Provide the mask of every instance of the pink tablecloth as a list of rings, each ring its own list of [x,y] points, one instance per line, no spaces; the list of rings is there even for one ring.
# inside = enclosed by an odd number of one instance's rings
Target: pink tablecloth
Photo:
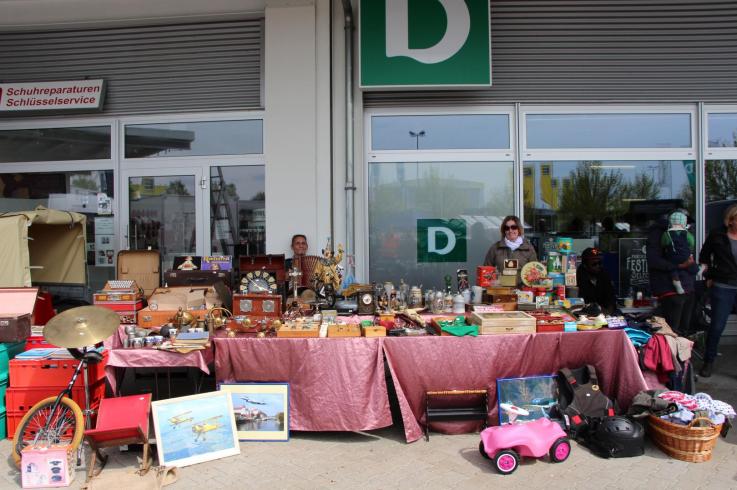
[[[214,359],[212,348],[190,352],[185,354],[174,352],[169,352],[152,348],[128,349],[117,348],[109,350],[109,358],[105,370],[107,380],[114,394],[117,390],[117,368],[161,368],[184,367],[197,367],[206,374],[210,373],[208,366]]]
[[[290,428],[294,430],[317,431],[355,431],[375,429],[391,425],[392,421],[389,406],[380,338],[296,339],[260,338],[214,338],[216,375],[218,381],[290,382]]]
[[[647,386],[638,365],[636,352],[622,330],[602,330],[588,332],[529,334],[469,337],[450,337],[384,338],[383,345],[396,389],[405,429],[406,441],[411,442],[422,437],[421,421],[424,417],[424,393],[429,390],[442,390],[487,388],[490,394],[489,405],[491,421],[497,417],[496,396],[496,378],[552,374],[563,367],[578,367],[585,364],[595,365],[603,391],[618,400],[620,406],[627,407],[633,396]],[[464,430],[462,425],[442,424],[441,430],[449,432]]]

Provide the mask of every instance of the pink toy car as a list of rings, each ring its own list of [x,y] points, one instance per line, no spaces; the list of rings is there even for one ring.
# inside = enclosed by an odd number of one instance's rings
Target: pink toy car
[[[541,418],[527,423],[513,423],[506,425],[490,427],[481,432],[480,452],[486,459],[492,459],[497,470],[502,474],[511,474],[517,469],[521,456],[539,458],[549,454],[551,462],[564,462],[571,453],[571,444],[562,428],[556,423],[546,418]],[[514,410],[520,410],[519,414],[525,410],[510,406]]]

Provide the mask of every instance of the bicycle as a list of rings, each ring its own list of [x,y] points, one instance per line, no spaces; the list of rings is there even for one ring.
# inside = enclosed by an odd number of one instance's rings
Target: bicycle
[[[89,409],[89,394],[86,370],[84,376],[85,395],[87,408],[83,411],[76,402],[71,399],[72,389],[80,373],[89,364],[94,364],[101,361],[103,357],[97,350],[78,349],[68,348],[74,358],[80,361],[75,370],[68,385],[56,397],[52,396],[44,399],[35,404],[25,415],[21,420],[13,436],[12,455],[16,465],[20,468],[22,451],[26,446],[40,444],[47,445],[69,445],[69,452],[79,450],[83,437],[86,421],[88,422],[93,411]]]

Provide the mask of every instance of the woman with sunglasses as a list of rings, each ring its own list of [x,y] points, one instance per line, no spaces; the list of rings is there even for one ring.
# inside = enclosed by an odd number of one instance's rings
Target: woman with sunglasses
[[[493,265],[500,274],[504,267],[504,260],[509,259],[516,259],[518,263],[517,285],[521,284],[520,271],[525,264],[537,260],[537,255],[535,250],[531,243],[522,236],[524,232],[519,218],[515,216],[511,215],[504,218],[501,224],[500,231],[502,239],[492,245],[488,251],[484,261],[484,265]]]

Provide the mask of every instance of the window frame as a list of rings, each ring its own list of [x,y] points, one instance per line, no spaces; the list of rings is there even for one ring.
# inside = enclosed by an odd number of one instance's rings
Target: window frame
[[[521,106],[519,132],[522,164],[526,161],[544,161],[611,160],[698,160],[697,148],[699,139],[697,130],[698,112],[697,107],[691,103],[687,105],[639,106],[624,105],[610,106],[606,105],[592,106],[575,106],[545,105],[527,105]],[[527,145],[527,115],[535,115],[560,114],[566,115],[589,114],[686,114],[690,115],[691,146],[687,148],[610,148],[530,149]]]

